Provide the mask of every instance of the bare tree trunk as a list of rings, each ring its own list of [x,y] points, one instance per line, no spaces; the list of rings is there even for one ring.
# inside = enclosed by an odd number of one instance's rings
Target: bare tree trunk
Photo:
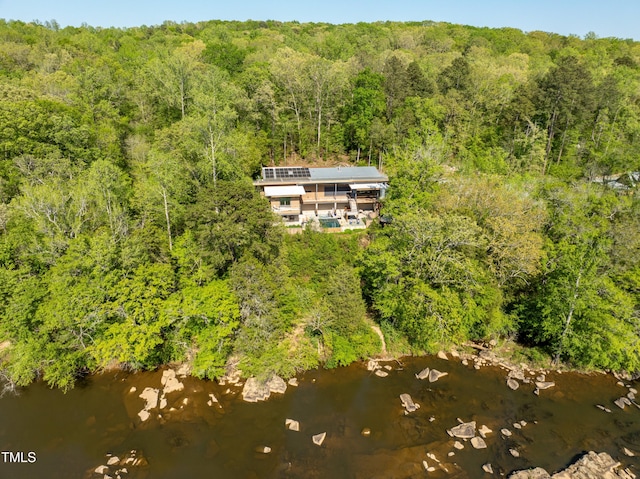
[[[322,111],[322,107],[320,103],[318,110],[318,114],[317,133],[317,157],[320,158],[321,137],[321,133]]]
[[[579,288],[581,279],[582,269],[578,274],[574,288],[574,292],[573,297],[570,304],[569,311],[566,318],[558,349],[554,358],[554,363],[558,364],[564,349],[564,344],[570,325],[575,309],[577,299],[579,295]]]
[[[555,130],[555,124],[557,119],[558,113],[555,108],[552,115],[551,122],[548,129],[548,136],[543,165],[542,174],[545,176],[552,145],[552,142],[554,138]]]
[[[168,198],[166,189],[163,185],[161,188],[161,192],[163,199],[165,215],[168,235],[169,246],[170,252],[172,249],[172,236],[171,229],[169,212],[168,205]]]
[[[213,185],[215,190],[217,184],[217,173],[216,150],[216,143],[212,127],[210,123],[208,126],[209,138],[209,143],[212,166]]]
[[[185,85],[184,78],[181,78],[180,83],[180,91],[181,111],[181,118],[184,120],[186,107],[185,106]]]

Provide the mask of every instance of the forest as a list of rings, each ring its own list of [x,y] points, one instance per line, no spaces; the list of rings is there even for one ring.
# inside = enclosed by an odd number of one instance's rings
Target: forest
[[[8,384],[22,387],[37,379],[67,391],[83,375],[111,368],[142,371],[170,363],[188,363],[196,377],[216,378],[236,368],[246,376],[292,375],[307,368],[340,366],[381,353],[381,340],[371,327],[378,324],[392,354],[422,354],[470,342],[513,342],[531,359],[583,369],[640,371],[640,113],[640,43],[631,40],[482,28],[434,22],[345,24],[207,21],[127,28],[61,27],[54,21],[29,23],[0,20],[0,377]],[[372,224],[365,232],[289,234],[251,184],[265,165],[374,165],[391,178],[381,213],[390,221]]]

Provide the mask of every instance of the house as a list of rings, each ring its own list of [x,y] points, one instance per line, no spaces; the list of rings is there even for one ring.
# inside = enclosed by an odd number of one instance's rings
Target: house
[[[340,166],[323,168],[293,167],[262,167],[262,177],[253,183],[265,197],[269,199],[273,211],[289,224],[301,224],[316,218],[323,220],[330,218],[354,223],[367,214],[378,211],[380,201],[384,196],[387,187],[388,177],[380,172],[374,167],[347,167]]]

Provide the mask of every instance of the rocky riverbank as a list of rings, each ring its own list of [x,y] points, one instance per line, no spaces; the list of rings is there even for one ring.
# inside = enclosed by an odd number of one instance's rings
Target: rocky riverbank
[[[621,468],[621,463],[612,458],[609,454],[590,451],[573,464],[566,469],[552,475],[542,468],[538,468],[520,471],[513,473],[508,477],[511,479],[635,479],[636,475],[629,470]]]
[[[556,426],[544,420],[547,416],[532,412],[535,404],[544,405],[562,400],[572,393],[570,387],[573,374],[551,369],[536,369],[526,364],[515,364],[500,357],[491,349],[483,348],[475,352],[440,351],[436,356],[422,358],[374,359],[351,367],[355,370],[368,369],[370,387],[377,388],[374,384],[386,384],[384,390],[395,395],[394,418],[402,432],[398,437],[401,448],[357,454],[351,460],[359,478],[369,477],[378,470],[403,470],[411,477],[425,473],[439,477],[477,477],[478,473],[505,476],[521,465],[548,465],[532,447],[538,430]],[[136,427],[147,428],[170,421],[192,421],[204,416],[212,424],[216,424],[225,410],[234,411],[239,401],[258,402],[291,394],[290,387],[299,385],[307,392],[321,390],[324,380],[339,372],[333,369],[325,379],[320,371],[306,373],[288,381],[276,376],[260,382],[255,378],[244,379],[238,370],[212,383],[201,383],[189,377],[187,369],[168,370],[155,374],[154,380],[129,389],[127,396],[136,409],[132,415]],[[296,415],[283,415],[277,429],[283,427],[300,435],[299,443],[312,443],[330,455],[349,447],[341,432],[332,427],[331,421],[319,421],[296,410]],[[635,470],[626,470],[613,458],[594,453],[573,468],[551,475],[543,469],[524,470],[513,475],[516,479],[532,478],[589,479],[597,477],[631,479]],[[612,421],[619,421],[619,414],[636,415],[635,390],[630,382],[618,381],[620,396],[592,403],[593,410],[587,414],[610,416]],[[511,408],[515,402],[528,405],[503,416],[503,412],[488,414],[490,405],[464,399],[466,395],[482,394],[472,378],[486,376],[497,379],[489,395]],[[250,450],[267,461],[279,454],[278,441],[267,430]],[[444,419],[441,409],[435,407],[444,396],[470,403],[458,415]],[[373,418],[356,426],[362,437],[374,438],[370,442],[379,441],[387,427]],[[619,459],[640,453],[632,437],[626,447],[619,449]],[[598,447],[597,443],[572,442],[573,450],[565,459],[578,452]],[[468,373],[466,393],[452,393],[451,382],[459,383]],[[220,411],[212,418],[208,411]],[[381,403],[376,410],[386,410]],[[553,467],[563,466],[556,461]],[[503,451],[495,456],[495,449]]]

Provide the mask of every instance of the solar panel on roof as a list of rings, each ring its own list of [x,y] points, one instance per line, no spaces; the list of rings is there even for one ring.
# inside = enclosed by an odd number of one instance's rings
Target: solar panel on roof
[[[269,168],[263,168],[264,179],[289,179],[310,178],[309,168],[303,167],[273,167]]]

